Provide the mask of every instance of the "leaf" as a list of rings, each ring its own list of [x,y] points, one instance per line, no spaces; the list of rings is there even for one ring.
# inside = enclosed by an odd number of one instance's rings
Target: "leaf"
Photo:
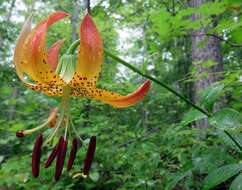
[[[153,27],[152,29],[159,34],[159,37],[163,40],[164,40],[169,36],[171,31],[170,28],[171,27],[170,24],[171,15],[165,10],[161,10],[158,12],[156,12],[151,15],[151,19],[153,23]]]
[[[228,164],[230,165],[226,165],[214,170],[210,173],[208,175],[205,179],[204,181],[203,190],[208,190],[214,187],[223,182],[232,177],[242,170],[242,164]]]
[[[241,174],[237,176],[233,181],[229,189],[230,190],[241,190],[242,188],[242,174]]]
[[[221,129],[232,128],[238,128],[240,127],[242,122],[242,118],[240,114],[240,113],[233,109],[229,108],[225,108],[221,110],[212,115],[209,119],[209,123],[214,126]]]
[[[181,125],[185,126],[194,121],[196,121],[200,119],[206,118],[207,116],[201,112],[197,110],[193,109],[192,109],[187,113],[186,113],[182,120]]]
[[[90,178],[93,182],[97,182],[98,181],[100,176],[98,172],[92,172],[92,174],[91,172],[89,176]]]
[[[223,2],[207,2],[209,3],[205,3],[198,7],[197,9],[197,13],[199,13],[205,15],[215,15],[213,14],[217,15],[222,13],[226,10],[226,6],[224,5],[227,5]]]
[[[203,91],[201,97],[201,105],[203,105],[205,109],[210,110],[208,111],[212,111],[213,107],[213,106],[215,102],[221,95],[224,88],[224,85],[219,83],[215,83],[213,84]]]
[[[170,190],[174,188],[177,184],[177,183],[183,179],[187,176],[192,174],[192,169],[191,169],[187,171],[182,173],[183,174],[181,174],[177,176],[169,183],[168,184],[165,189],[168,190]]]

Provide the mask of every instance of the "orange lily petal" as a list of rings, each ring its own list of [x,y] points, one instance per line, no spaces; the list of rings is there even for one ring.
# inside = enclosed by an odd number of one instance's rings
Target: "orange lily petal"
[[[31,32],[31,28],[32,16],[28,17],[24,23],[21,31],[16,43],[16,45],[14,53],[14,61],[13,61],[15,65],[17,75],[18,75],[21,80],[24,80],[23,75],[24,74],[23,72],[21,60],[23,59],[21,53],[21,51],[23,47],[23,45],[26,39],[30,33]]]
[[[117,93],[107,91],[102,89],[98,89],[93,86],[91,87],[86,87],[85,85],[81,87],[77,88],[72,88],[72,92],[71,95],[76,96],[84,96],[88,97],[93,98],[95,99],[111,105],[114,107],[118,108],[122,108],[130,106],[135,104],[139,101],[143,99],[148,92],[151,86],[151,82],[147,80],[135,91],[133,93],[126,95],[128,96],[123,96]]]
[[[80,27],[80,44],[78,56],[78,60],[76,72],[79,75],[86,78],[90,81],[96,81],[98,78],[99,74],[101,70],[101,66],[103,59],[103,43],[98,30],[94,22],[89,14],[86,14],[86,15],[82,21]]]
[[[28,36],[31,32],[31,28],[32,16],[29,16],[24,23],[21,31],[16,43],[14,54],[13,62],[14,62],[16,70],[16,72],[18,76],[24,83],[27,87],[32,89],[39,90],[39,89],[38,85],[28,82],[24,79],[24,68],[23,68],[25,64],[24,59],[24,58],[21,52],[22,52],[23,47],[24,43]]]
[[[59,40],[53,44],[48,50],[47,57],[47,62],[50,66],[53,71],[55,71],[58,64],[59,52],[61,46],[64,42],[64,40]]]
[[[49,64],[47,64],[47,54],[45,40],[47,30],[49,26],[60,19],[64,18],[64,17],[68,16],[68,14],[63,12],[56,12],[52,14],[46,19],[39,24],[33,29],[25,42],[22,52],[23,52],[23,56],[26,60],[26,64],[24,67],[26,73],[34,80],[41,83],[54,81],[53,80],[55,76],[56,77],[58,82],[59,81],[60,81],[59,77],[55,75],[51,68]]]
[[[112,93],[108,92],[103,92],[103,94],[107,97],[103,98],[99,96],[97,96],[97,100],[98,99],[113,106],[114,107],[118,108],[122,108],[130,106],[135,104],[139,101],[143,99],[148,92],[151,86],[151,82],[147,80],[147,81],[144,82],[137,90],[130,94],[126,96],[122,96],[118,98],[113,98],[113,97]]]

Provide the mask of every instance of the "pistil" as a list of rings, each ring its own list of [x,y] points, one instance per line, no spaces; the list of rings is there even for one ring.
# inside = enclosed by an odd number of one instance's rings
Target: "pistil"
[[[61,103],[60,108],[60,117],[59,117],[56,125],[53,131],[49,136],[45,142],[44,145],[48,144],[53,138],[57,132],[60,127],[64,124],[65,124],[66,130],[65,135],[65,139],[67,134],[67,129],[69,122],[70,117],[69,110],[70,91],[70,88],[67,86],[65,86],[64,88],[63,86],[63,91]]]

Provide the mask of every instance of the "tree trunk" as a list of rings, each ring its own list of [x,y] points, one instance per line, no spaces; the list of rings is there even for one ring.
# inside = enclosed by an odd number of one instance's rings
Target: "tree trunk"
[[[73,13],[71,17],[71,21],[72,33],[72,41],[74,41],[78,39],[78,35],[79,27],[78,29],[79,24],[80,20],[79,22],[80,17],[79,17],[81,9],[80,0],[76,0],[72,3],[73,5]]]
[[[221,75],[218,75],[218,72],[220,72],[223,70],[222,61],[222,57],[220,48],[220,44],[219,40],[213,37],[210,37],[206,36],[206,31],[202,26],[200,29],[192,31],[192,37],[191,35],[192,43],[192,67],[196,68],[197,72],[197,73],[200,77],[202,73],[206,73],[209,74],[205,77],[203,77],[193,83],[193,98],[194,102],[199,103],[199,92],[211,85],[213,83],[221,79]],[[190,3],[191,7],[197,7],[206,2],[206,0],[190,0]],[[208,121],[205,119],[200,121],[196,122],[195,127],[203,128],[204,127],[208,127]],[[208,61],[212,61],[216,64],[210,67],[204,66],[204,64]],[[192,20],[195,20],[200,18],[201,16],[197,14],[193,14],[195,15],[192,15]],[[216,109],[220,109],[218,105]],[[205,44],[201,46],[202,42],[203,43]]]

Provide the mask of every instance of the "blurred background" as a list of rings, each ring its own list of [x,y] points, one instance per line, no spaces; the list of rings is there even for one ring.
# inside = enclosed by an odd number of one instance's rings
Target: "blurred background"
[[[235,145],[221,130],[227,127],[241,127],[240,119],[242,108],[241,96],[242,84],[241,66],[242,50],[242,33],[241,4],[240,0],[209,1],[199,0],[91,0],[92,15],[104,41],[105,48],[138,68],[144,73],[164,82],[211,113],[217,112],[223,108],[229,107],[230,116],[228,120],[222,120],[228,116],[219,115],[214,122],[210,122],[184,102],[163,88],[155,84],[143,101],[134,106],[123,109],[116,109],[96,101],[83,98],[71,98],[71,112],[74,123],[80,134],[86,137],[86,144],[90,135],[97,135],[97,148],[94,162],[88,178],[84,179],[80,177],[73,179],[73,175],[77,172],[81,172],[86,149],[79,148],[73,170],[69,173],[64,170],[61,180],[57,182],[53,181],[54,165],[48,169],[41,168],[40,176],[36,179],[31,176],[31,157],[34,140],[37,134],[20,139],[16,138],[15,132],[22,129],[32,128],[40,124],[47,118],[50,109],[59,105],[60,98],[52,97],[26,89],[16,75],[13,63],[13,53],[17,37],[24,21],[31,14],[32,0],[0,0],[0,184],[0,190],[21,190],[38,189],[42,190],[95,189],[117,189],[121,190],[130,189],[155,189],[200,190],[209,183],[205,177],[211,172],[228,164],[237,164],[241,162],[241,152]],[[86,3],[81,0],[36,0],[33,9],[34,25],[57,9],[70,13],[71,17],[57,23],[50,28],[47,37],[47,47],[59,39],[65,38],[65,42],[61,50],[62,55],[70,44],[79,37],[79,25],[84,13]],[[130,93],[142,83],[145,79],[106,56],[98,86],[124,94]],[[227,189],[236,176],[230,175],[215,183],[216,189]],[[234,138],[242,144],[241,133],[237,131],[233,131]],[[46,150],[42,157],[42,163],[48,154]]]

